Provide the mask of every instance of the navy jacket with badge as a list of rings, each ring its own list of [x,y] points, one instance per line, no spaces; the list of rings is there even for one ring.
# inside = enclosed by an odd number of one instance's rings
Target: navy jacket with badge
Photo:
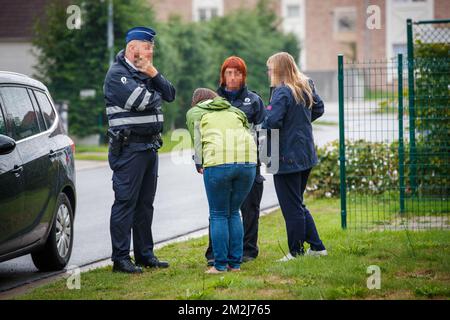
[[[119,130],[124,129],[129,129],[133,134],[142,136],[155,135],[162,132],[163,126],[162,101],[172,102],[175,98],[175,87],[159,73],[155,77],[151,78],[139,71],[135,69],[125,61],[123,49],[116,57],[115,61],[108,71],[105,79],[104,90],[108,120],[110,128]]]
[[[265,109],[264,104],[261,98],[255,92],[248,90],[247,86],[243,86],[234,97],[230,96],[224,87],[219,87],[217,91],[218,94],[226,99],[235,107],[236,107],[245,113],[250,124],[252,124],[255,126],[259,125],[263,122],[265,115]]]
[[[279,166],[277,174],[293,173],[309,169],[316,165],[318,160],[314,146],[312,127],[312,122],[324,114],[324,105],[322,100],[316,92],[312,80],[310,80],[310,84],[313,90],[313,103],[312,108],[308,108],[304,103],[297,104],[291,90],[288,86],[282,85],[275,88],[272,93],[270,104],[267,108],[267,114],[263,124],[263,129],[279,129]],[[306,101],[308,101],[307,95],[304,95]]]

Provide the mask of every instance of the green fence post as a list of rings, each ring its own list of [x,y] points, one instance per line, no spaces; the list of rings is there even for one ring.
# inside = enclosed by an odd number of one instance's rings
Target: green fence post
[[[417,186],[416,177],[417,177],[416,158],[415,127],[415,106],[414,83],[414,53],[413,30],[413,24],[411,19],[407,19],[407,37],[408,71],[408,84],[409,114],[409,128],[410,148],[409,152],[410,156],[410,183],[412,194],[415,194]]]
[[[338,55],[338,80],[339,102],[339,150],[340,172],[340,188],[341,210],[341,225],[343,229],[347,229],[347,219],[346,198],[345,163],[345,147],[344,114],[344,74],[343,55]]]
[[[399,159],[399,180],[400,202],[400,213],[404,213],[405,207],[405,196],[404,173],[404,155],[403,132],[403,55],[399,53],[397,59],[398,63],[397,68],[398,66],[398,114],[399,136],[399,143],[398,147]]]

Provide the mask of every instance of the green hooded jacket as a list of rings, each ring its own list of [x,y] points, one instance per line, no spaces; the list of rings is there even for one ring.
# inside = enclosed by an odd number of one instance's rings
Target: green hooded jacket
[[[245,113],[233,106],[225,99],[221,97],[217,97],[212,100],[206,100],[199,103],[190,109],[186,115],[186,123],[194,146],[195,152],[194,159],[197,164],[202,164],[204,168],[229,163],[257,163],[257,148],[254,139],[249,130],[250,127]]]

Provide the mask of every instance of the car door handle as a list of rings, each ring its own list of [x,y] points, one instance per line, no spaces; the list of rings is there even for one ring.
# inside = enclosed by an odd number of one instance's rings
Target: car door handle
[[[50,151],[49,156],[50,158],[54,158],[58,156],[59,154],[59,152],[51,150]]]
[[[23,170],[23,166],[19,166],[15,165],[13,170],[11,171],[17,176],[15,177],[19,177]]]

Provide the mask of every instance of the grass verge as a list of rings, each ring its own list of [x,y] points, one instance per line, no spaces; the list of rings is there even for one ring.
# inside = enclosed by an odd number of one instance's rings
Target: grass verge
[[[284,263],[274,262],[283,255],[280,247],[287,251],[285,227],[281,212],[277,211],[261,218],[259,235],[260,255],[256,260],[243,264],[241,273],[227,273],[223,275],[204,275],[206,268],[204,254],[207,244],[207,237],[169,245],[157,251],[158,258],[169,260],[171,268],[158,270],[148,270],[142,275],[113,274],[110,267],[95,270],[81,275],[81,290],[68,290],[64,279],[37,289],[17,298],[22,299],[435,299],[448,299],[450,295],[450,232],[436,230],[407,233],[402,231],[364,232],[340,230],[339,203],[337,199],[307,199],[307,204],[314,216],[320,234],[329,252],[329,257],[303,257]],[[367,268],[372,265],[379,266],[381,273],[381,289],[368,290],[367,285],[368,277]]]

